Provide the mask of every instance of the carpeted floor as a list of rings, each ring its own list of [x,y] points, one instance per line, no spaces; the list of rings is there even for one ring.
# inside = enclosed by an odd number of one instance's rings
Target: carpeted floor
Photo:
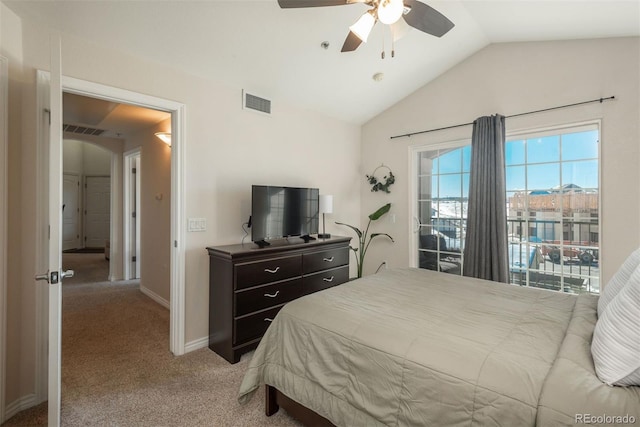
[[[101,254],[63,254],[64,268],[76,270],[76,277],[65,281],[63,288],[62,375],[62,398],[61,423],[65,426],[298,426],[283,410],[271,417],[264,416],[264,393],[259,391],[249,404],[242,406],[237,403],[237,392],[251,354],[245,355],[239,363],[232,365],[206,348],[176,358],[168,351],[169,333],[169,311],[139,292],[138,281],[106,282],[108,263]],[[46,426],[47,408],[45,403],[17,414],[2,426]],[[82,277],[103,277],[100,282],[86,283]],[[85,276],[84,270],[90,271],[89,276]]]

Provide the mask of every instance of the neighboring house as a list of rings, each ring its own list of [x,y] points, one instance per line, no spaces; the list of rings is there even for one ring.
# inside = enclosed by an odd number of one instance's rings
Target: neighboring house
[[[334,212],[326,223],[331,234],[345,234],[333,221],[356,224],[385,202],[392,202],[393,220],[385,221],[384,228],[396,242],[370,246],[368,266],[374,269],[383,258],[391,268],[418,264],[417,249],[411,246],[414,213],[409,210],[416,195],[410,192],[411,173],[407,160],[410,147],[469,139],[470,126],[394,140],[389,137],[417,130],[439,128],[472,121],[478,116],[499,113],[507,115],[614,95],[617,100],[508,119],[508,130],[519,131],[601,120],[602,234],[595,236],[605,256],[600,261],[604,283],[640,241],[640,195],[636,189],[640,179],[640,78],[640,41],[638,37],[502,43],[490,44],[458,63],[365,123],[350,122],[282,102],[271,117],[246,112],[239,108],[242,85],[229,85],[114,49],[100,42],[62,33],[63,73],[80,79],[126,89],[186,104],[187,108],[186,192],[184,196],[186,217],[207,218],[207,231],[187,234],[185,244],[186,321],[185,340],[193,349],[205,346],[208,333],[208,264],[205,246],[239,242],[243,235],[240,225],[248,219],[251,184],[317,186],[321,193],[334,194]],[[36,132],[36,69],[49,69],[49,30],[37,22],[18,16],[0,1],[1,37],[0,54],[9,59],[8,160],[8,199],[7,306],[6,315],[8,328],[6,351],[5,403],[21,409],[41,399],[42,384],[35,376],[37,360],[35,337],[36,291],[32,276],[40,267],[34,259],[40,234],[35,221],[39,203],[36,182],[39,163]],[[363,178],[384,161],[398,178],[389,195],[370,192]],[[211,41],[208,52],[196,51],[193,55],[215,55],[215,44],[225,41]],[[335,92],[335,103],[341,103],[341,93]],[[552,193],[535,197],[558,197]]]

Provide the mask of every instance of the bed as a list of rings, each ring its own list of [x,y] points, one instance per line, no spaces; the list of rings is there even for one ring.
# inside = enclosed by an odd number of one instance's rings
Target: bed
[[[295,300],[281,309],[256,350],[240,388],[239,401],[246,402],[258,390],[267,385],[267,413],[277,410],[277,404],[288,404],[308,417],[306,423],[315,425],[321,420],[329,425],[351,426],[406,425],[550,426],[579,424],[586,418],[606,424],[615,415],[640,422],[640,387],[610,387],[601,382],[595,374],[589,346],[596,319],[597,296],[583,294],[579,296],[449,275],[421,269],[392,269]]]

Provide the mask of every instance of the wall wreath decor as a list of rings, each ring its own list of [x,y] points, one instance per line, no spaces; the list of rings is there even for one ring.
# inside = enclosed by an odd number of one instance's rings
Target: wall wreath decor
[[[389,167],[383,164],[382,164],[376,168],[371,175],[366,175],[367,180],[370,185],[372,185],[371,191],[374,192],[383,191],[387,193],[390,193],[389,187],[395,182],[395,177]],[[389,172],[380,179],[376,178],[376,173],[380,168],[385,169]]]

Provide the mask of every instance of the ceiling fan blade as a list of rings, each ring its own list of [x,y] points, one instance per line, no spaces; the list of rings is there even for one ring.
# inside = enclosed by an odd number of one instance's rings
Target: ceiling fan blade
[[[341,50],[341,52],[348,52],[356,50],[360,45],[362,41],[356,34],[351,31],[350,31],[345,41]]]
[[[315,7],[334,6],[351,4],[356,3],[364,3],[369,0],[278,0],[278,3],[281,8],[300,8]]]
[[[411,26],[426,33],[433,35],[437,37],[441,37],[454,27],[454,24],[447,18],[439,12],[431,7],[417,0],[404,0],[404,4],[412,9],[404,17],[405,21]]]

